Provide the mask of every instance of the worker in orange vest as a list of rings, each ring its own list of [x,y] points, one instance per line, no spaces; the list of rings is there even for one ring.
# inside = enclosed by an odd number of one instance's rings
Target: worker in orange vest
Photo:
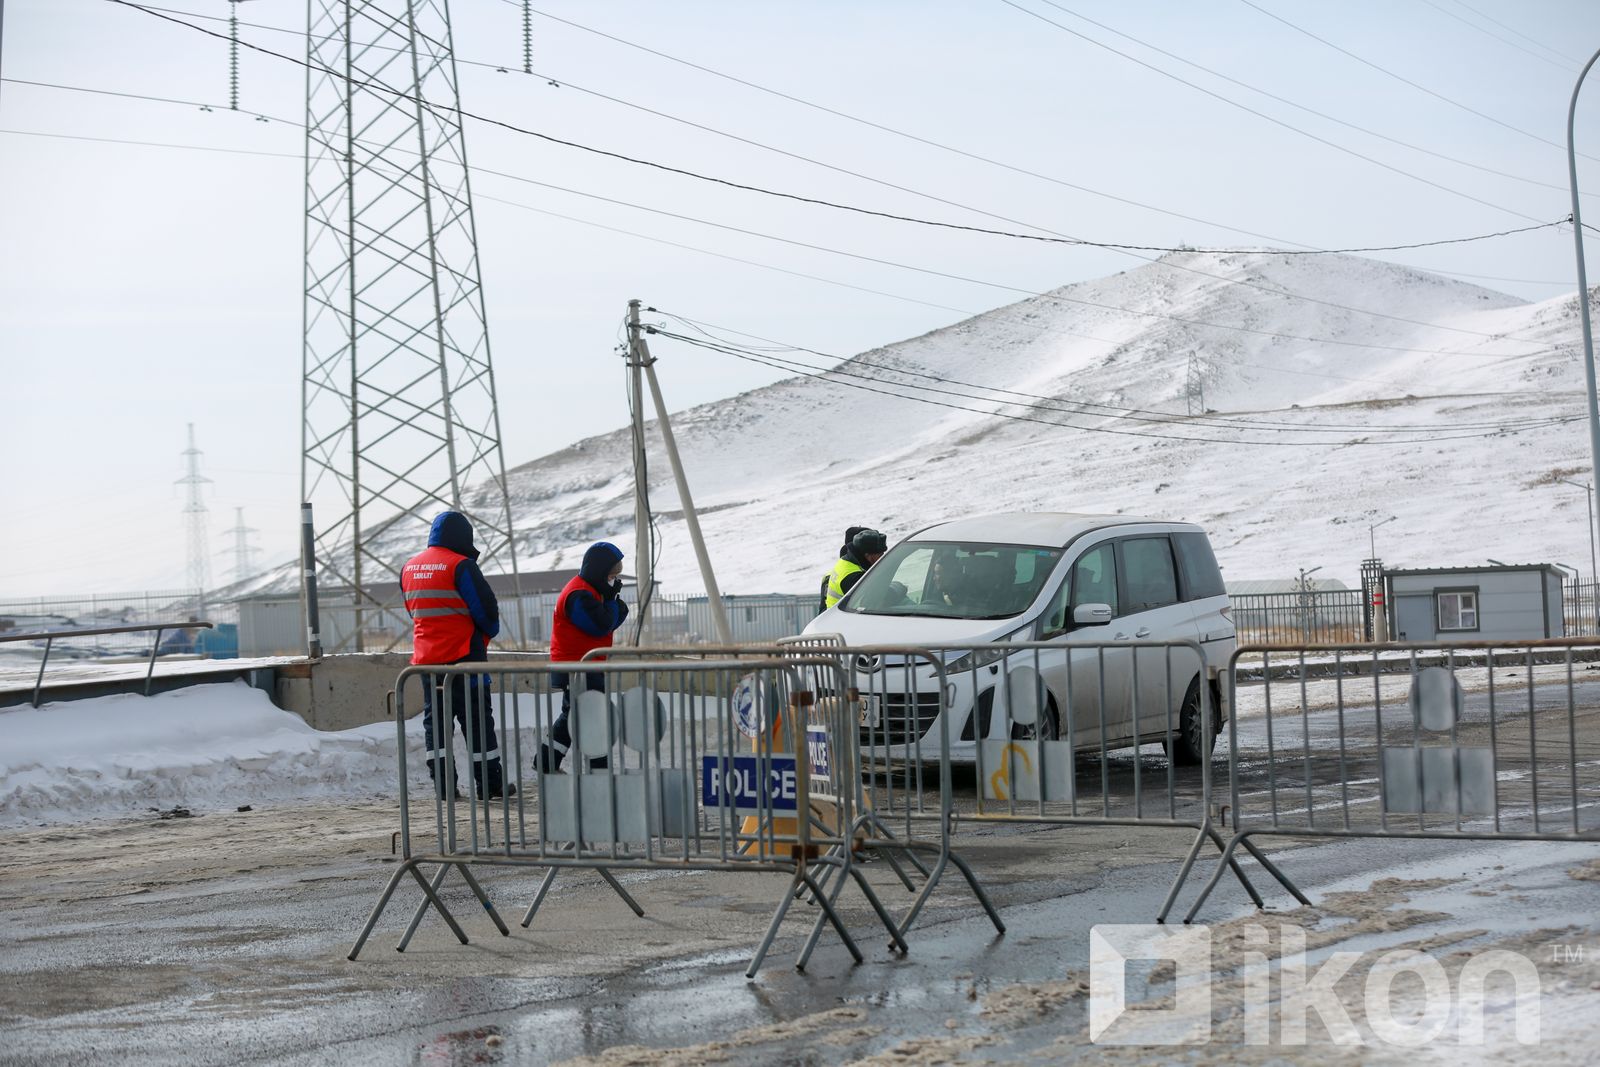
[[[487,643],[499,633],[499,610],[496,596],[476,563],[480,553],[474,546],[471,522],[460,512],[445,511],[434,519],[426,548],[403,565],[400,583],[406,609],[414,624],[412,664],[448,664],[487,661]],[[460,795],[453,781],[447,780],[445,750],[449,735],[441,716],[440,737],[435,737],[434,701],[444,701],[470,742],[476,794],[482,799],[516,794],[515,784],[506,784],[491,709],[489,675],[428,674],[423,689],[425,746],[428,767],[439,797]],[[468,712],[474,716],[468,730]]]
[[[609,542],[597,542],[585,552],[579,574],[568,582],[558,597],[552,622],[550,658],[553,663],[576,663],[594,649],[612,647],[614,632],[622,626],[628,615],[628,606],[620,598],[623,553]],[[538,755],[543,773],[557,772],[570,748],[571,675],[566,672],[552,672],[551,684],[562,692],[561,711]],[[604,691],[605,674],[598,672],[584,672],[584,685],[587,690]],[[597,756],[588,762],[591,769],[608,767],[608,756]]]

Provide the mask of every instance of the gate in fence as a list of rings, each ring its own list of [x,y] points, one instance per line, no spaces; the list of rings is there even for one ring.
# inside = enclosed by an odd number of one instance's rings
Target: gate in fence
[[[1239,648],[1229,669],[1230,705],[1255,704],[1230,716],[1228,728],[1229,804],[1227,858],[1261,836],[1397,839],[1424,838],[1600,842],[1600,646],[1600,641],[1590,638],[1495,644],[1484,642]],[[1220,865],[1186,917],[1191,921],[1222,874]],[[1238,682],[1259,671],[1260,688],[1246,693]]]

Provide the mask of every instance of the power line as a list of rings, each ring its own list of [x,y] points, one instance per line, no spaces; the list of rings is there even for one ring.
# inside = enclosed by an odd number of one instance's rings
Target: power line
[[[1348,121],[1251,84],[1162,48],[1143,39],[1123,32],[1071,9],[1053,0],[1042,0],[1053,8],[1123,39],[1132,42],[1212,76],[1306,113],[1381,140],[1454,164],[1501,177],[1565,193],[1569,191],[1567,186],[1529,178],[1452,156]],[[1600,194],[1580,194],[1592,196]]]
[[[909,395],[851,381],[842,381],[840,377],[850,377],[922,391],[955,396],[983,403],[1006,403],[953,391],[902,383],[884,383],[879,379],[838,369],[824,371],[798,362],[760,353],[748,352],[738,348],[651,328],[650,332],[701,348],[842,386],[970,413],[1085,432],[1220,445],[1243,445],[1253,447],[1308,447],[1325,448],[1364,445],[1404,445],[1508,435],[1575,421],[1583,416],[1555,417],[1539,425],[1516,430],[1495,430],[1484,433],[1455,434],[1400,440],[1371,440],[1359,439],[1319,442],[1265,439],[1261,440],[1232,440],[1157,433],[1101,426],[1090,427],[1001,411],[984,410],[926,397]]]
[[[1240,2],[1266,16],[1374,70],[1461,110],[1499,126],[1545,144],[1565,151],[1566,146],[1515,126],[1478,110],[1403,76],[1334,43],[1262,7],[1251,0],[1240,0]],[[1597,158],[1583,153],[1577,153],[1591,160]]]
[[[711,340],[750,352],[759,351],[775,355],[783,351],[803,352],[858,369],[866,368],[1024,399],[1050,405],[1049,410],[1066,410],[1074,413],[1144,422],[1183,423],[1190,425],[1215,425],[1219,427],[1327,434],[1336,431],[1428,433],[1437,427],[1400,425],[1379,427],[1368,424],[1351,425],[1333,424],[1321,427],[1311,427],[1298,423],[1202,413],[1190,416],[1180,416],[1171,412],[1067,399],[985,385],[906,368],[868,362],[865,355],[846,360],[836,355],[717,325],[651,307],[650,311],[682,322]],[[1549,416],[1478,423],[1457,423],[1455,429],[1501,428],[1510,425],[1547,423]],[[712,334],[709,329],[724,330],[767,343],[768,348],[758,349]],[[986,397],[971,397],[992,402],[1008,402]],[[838,368],[810,368],[825,371]],[[1454,394],[1464,398],[1475,394]],[[1035,408],[1040,404],[1024,404]]]
[[[1285,340],[1363,349],[1476,358],[1496,358],[1540,355],[1539,351],[1514,354],[1475,353],[1436,349],[1421,349],[1403,346],[1292,334],[1190,318],[1157,311],[1149,311],[1057,294],[1051,291],[1039,291],[842,250],[625,201],[479,167],[471,167],[475,171],[578,196],[798,247],[956,281],[983,286],[1060,304],[1064,303],[1171,321],[1185,325],[1211,328]],[[1415,322],[1419,325],[1497,339],[1494,335],[1436,324]],[[1540,342],[1512,337],[1507,338],[1534,345]],[[944,308],[968,314],[964,309]]]
[[[1232,99],[1097,40],[1010,0],[998,0],[1003,4],[1104,50],[1108,51],[1155,73],[1184,85],[1224,103],[1333,149],[1434,188],[1529,221],[1538,221],[1536,217],[1473,195],[1403,169],[1323,137]]]
[[[1464,2],[1464,0],[1455,0],[1457,5],[1531,43],[1562,59],[1566,60],[1572,65],[1567,69],[1572,70],[1577,68],[1584,60],[1580,57],[1572,56],[1522,33],[1513,27]]]
[[[1091,241],[1065,234],[1037,224],[1028,223],[890,182],[745,138],[605,94],[566,83],[560,83],[605,100],[642,111],[668,120],[685,124],[697,129],[828,169],[890,188],[1000,220],[1025,225],[1049,235],[1025,234],[923,219],[877,211],[808,198],[799,198],[815,204],[931,226],[951,228],[1021,239],[1101,248],[1148,262],[1160,262],[1164,267],[1232,284],[1241,285],[1287,298],[1301,300],[1360,314],[1437,329],[1477,336],[1492,336],[1460,327],[1445,326],[1403,316],[1347,305],[1247,279],[1227,277],[1186,264],[1161,260],[1157,261],[1139,254],[1139,251],[1162,252],[1181,252],[1220,255],[1236,253],[1237,249],[1198,249],[1182,246],[1159,246],[1124,244]],[[1418,248],[1458,242],[1458,238],[1438,242],[1424,242],[1406,246],[1393,246],[1328,250],[1322,249],[1309,250],[1306,254],[1333,254],[1400,250],[1405,247]],[[733,184],[737,187],[770,195],[795,198],[795,194],[783,193],[684,171],[678,171],[707,180]],[[204,33],[211,31],[172,19]],[[138,4],[127,4],[148,12],[154,10]],[[1527,343],[1539,343],[1511,336],[1511,340],[1523,340]],[[384,86],[386,90],[399,95],[397,91]],[[662,166],[654,163],[645,162],[648,166]],[[124,4],[127,0],[113,0]],[[552,79],[550,85],[559,84]],[[533,136],[546,136],[535,132]],[[482,120],[494,122],[499,120]]]
[[[1453,19],[1479,32],[1530,56],[1570,74],[1576,69],[1574,65],[1557,61],[1546,55],[1534,51],[1463,17],[1459,14],[1449,10],[1430,0],[1421,0],[1428,6]],[[1482,12],[1463,4],[1459,4],[1463,8],[1488,21],[1511,31],[1526,40],[1532,40]]]

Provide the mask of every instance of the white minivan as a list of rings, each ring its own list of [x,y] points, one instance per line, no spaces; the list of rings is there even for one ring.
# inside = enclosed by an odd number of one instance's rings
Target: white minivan
[[[1221,723],[1219,677],[1237,643],[1219,567],[1206,534],[1195,524],[1122,516],[1051,513],[1006,513],[943,522],[910,535],[876,562],[841,601],[808,624],[806,635],[839,634],[849,646],[904,645],[933,650],[945,662],[951,753],[958,760],[973,760],[977,740],[1071,740],[1079,751],[1099,751],[1171,739],[1175,762],[1195,763],[1207,756]],[[939,696],[935,669],[914,657],[872,656],[855,663],[860,692],[890,706],[865,709],[875,744],[937,746]],[[1049,649],[1008,652],[967,647],[1021,641],[1049,642]],[[1043,699],[1015,700],[1020,670]],[[1211,686],[1212,722],[1202,722],[1200,686]],[[1159,642],[1187,642],[1203,650],[1200,658],[1189,647],[1150,647]]]

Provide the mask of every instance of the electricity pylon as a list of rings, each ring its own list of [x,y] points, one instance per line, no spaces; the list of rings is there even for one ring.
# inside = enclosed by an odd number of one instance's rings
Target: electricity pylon
[[[308,34],[302,468],[302,500],[316,506],[316,564],[325,593],[350,588],[357,612],[353,636],[339,646],[363,650],[364,614],[398,605],[397,594],[377,595],[375,586],[397,582],[400,563],[423,545],[428,522],[441,509],[462,510],[472,520],[485,573],[518,573],[485,311],[447,0],[310,0]]]

